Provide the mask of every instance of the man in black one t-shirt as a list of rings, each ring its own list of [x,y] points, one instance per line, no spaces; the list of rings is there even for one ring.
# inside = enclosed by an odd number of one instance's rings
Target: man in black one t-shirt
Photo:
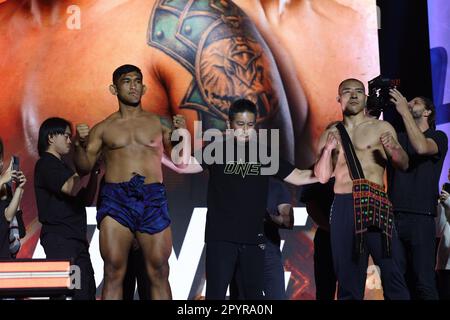
[[[262,143],[252,143],[258,139],[254,129],[256,124],[256,107],[254,103],[248,100],[242,99],[234,102],[229,109],[229,120],[228,125],[232,132],[208,145],[203,151],[203,161],[200,161],[202,167],[197,172],[205,169],[209,169],[209,177],[207,201],[208,208],[205,239],[206,245],[206,299],[224,300],[227,288],[231,281],[235,272],[239,272],[242,283],[238,286],[244,291],[239,295],[246,299],[262,299],[264,295],[264,219],[266,212],[266,205],[269,179],[271,175],[295,185],[317,182],[310,170],[301,170],[297,169],[287,162],[280,159],[278,171],[270,172],[271,163],[264,163],[260,154],[273,156],[279,151],[273,148],[269,151]],[[217,150],[210,153],[214,155],[214,161],[208,161],[205,156],[207,150]],[[219,149],[224,151],[221,155]]]
[[[389,194],[394,207],[396,228],[405,251],[406,265],[406,280],[413,299],[438,299],[435,277],[435,238],[436,234],[434,218],[436,214],[437,203],[439,196],[439,180],[443,164],[448,148],[448,139],[444,132],[435,130],[435,108],[432,101],[424,97],[417,97],[408,102],[399,91],[394,89],[391,93],[391,101],[395,103],[397,110],[401,116],[405,125],[406,133],[398,134],[398,141],[409,156],[409,167],[405,172],[397,170],[391,170],[389,174]]]
[[[47,259],[72,259],[72,263],[80,268],[81,288],[75,288],[73,300],[94,300],[96,289],[93,270],[89,254],[86,235],[87,227],[85,205],[88,195],[81,191],[77,192],[80,188],[80,177],[60,158],[69,153],[71,146],[71,126],[69,122],[60,118],[49,118],[42,123],[39,132],[38,150],[40,157],[36,164],[34,174],[34,182],[39,221],[42,225],[40,239],[46,254]]]

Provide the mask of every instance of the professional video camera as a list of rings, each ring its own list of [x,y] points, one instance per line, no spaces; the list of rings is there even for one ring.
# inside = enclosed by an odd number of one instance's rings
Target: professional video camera
[[[384,78],[383,79],[381,75],[369,81],[368,86],[368,94],[367,105],[366,105],[368,113],[373,116],[378,118],[381,113],[388,108],[394,106],[390,99],[389,90],[394,88],[398,89],[400,86],[400,79],[392,79]]]

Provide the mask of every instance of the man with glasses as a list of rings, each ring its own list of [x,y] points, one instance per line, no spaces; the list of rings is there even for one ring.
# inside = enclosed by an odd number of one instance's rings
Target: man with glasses
[[[63,161],[62,157],[68,154],[71,148],[71,126],[69,122],[60,118],[49,118],[42,123],[39,131],[38,150],[40,158],[36,164],[34,174],[34,183],[39,219],[42,225],[40,239],[47,259],[72,259],[72,264],[78,266],[80,273],[79,287],[75,287],[73,300],[95,300],[96,289],[93,269],[89,254],[86,234],[87,226],[85,206],[92,198],[92,190],[95,194],[95,188],[80,188],[81,184],[79,175]]]

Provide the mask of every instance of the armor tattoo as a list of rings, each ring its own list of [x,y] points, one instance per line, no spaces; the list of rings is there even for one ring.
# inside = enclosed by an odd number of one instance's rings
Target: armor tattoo
[[[238,98],[246,98],[254,102],[258,109],[258,123],[261,125],[274,116],[279,108],[278,98],[274,89],[270,66],[275,64],[268,48],[254,26],[244,12],[230,1],[222,0],[158,0],[153,8],[149,24],[148,35],[148,45],[157,48],[173,58],[192,74],[193,80],[181,103],[181,108],[189,108],[197,111],[204,129],[213,128],[224,129],[231,103]]]

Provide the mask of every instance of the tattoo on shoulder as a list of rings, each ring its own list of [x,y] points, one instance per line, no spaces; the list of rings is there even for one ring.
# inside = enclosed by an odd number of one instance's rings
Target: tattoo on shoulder
[[[231,1],[211,0],[180,0],[176,1],[162,0],[156,0],[149,21],[147,36],[147,44],[166,54],[182,65],[193,76],[193,80],[180,104],[180,109],[188,109],[196,111],[202,119],[205,130],[210,127],[225,129],[228,110],[232,102],[238,98],[246,98],[252,100],[258,107],[258,122],[262,122],[271,118],[278,112],[279,100],[277,93],[273,86],[270,51],[255,26],[244,12]]]

